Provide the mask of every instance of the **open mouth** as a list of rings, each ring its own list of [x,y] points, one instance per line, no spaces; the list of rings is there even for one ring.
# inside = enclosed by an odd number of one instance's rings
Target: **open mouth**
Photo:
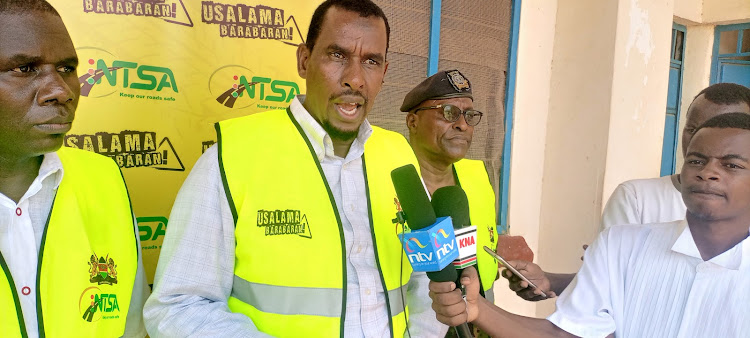
[[[360,104],[356,103],[336,103],[335,105],[338,112],[342,115],[346,117],[353,117],[357,115],[358,110],[361,106]]]

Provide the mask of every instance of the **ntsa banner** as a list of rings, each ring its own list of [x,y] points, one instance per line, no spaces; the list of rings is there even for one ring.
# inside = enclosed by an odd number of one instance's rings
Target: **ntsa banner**
[[[213,123],[225,119],[288,106],[294,96],[305,92],[304,81],[296,74],[296,46],[305,40],[312,13],[321,1],[293,0],[214,1],[174,0],[48,0],[60,13],[70,33],[79,57],[78,77],[81,88],[81,98],[72,131],[65,138],[64,145],[98,153],[113,158],[123,171],[139,225],[143,257],[148,279],[151,283],[166,229],[169,225],[169,214],[177,192],[196,160],[216,139]]]

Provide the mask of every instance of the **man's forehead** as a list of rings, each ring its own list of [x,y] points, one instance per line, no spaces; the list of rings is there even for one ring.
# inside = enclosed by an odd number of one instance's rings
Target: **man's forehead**
[[[464,109],[473,108],[473,102],[470,98],[466,97],[461,97],[459,98],[432,99],[426,100],[419,104],[416,108],[422,107],[426,107],[440,105],[450,104],[458,107]]]
[[[740,155],[746,158],[750,158],[750,130],[735,128],[703,128],[693,137],[688,147],[688,152],[698,152],[704,155],[714,157],[722,157],[728,155]]]
[[[385,22],[382,18],[375,16],[362,17],[359,13],[340,8],[333,6],[327,10],[322,22],[319,40],[322,38],[335,42],[342,47],[346,47],[357,44],[363,38],[368,38],[363,45],[371,51],[382,49],[381,53],[385,56],[385,52],[387,47],[387,38]],[[378,26],[377,30],[370,29],[372,25]],[[376,38],[382,32],[380,39]],[[356,28],[362,28],[358,31]]]
[[[23,55],[37,57],[69,58],[71,53],[75,56],[75,51],[70,37],[61,19],[53,14],[33,11],[21,13],[0,13],[0,56],[4,59],[17,55]]]
[[[727,113],[735,112],[750,113],[750,106],[745,102],[740,101],[728,104],[722,104],[713,102],[705,98],[703,94],[697,98],[689,108],[687,119],[688,119],[687,123],[701,124],[712,117]]]

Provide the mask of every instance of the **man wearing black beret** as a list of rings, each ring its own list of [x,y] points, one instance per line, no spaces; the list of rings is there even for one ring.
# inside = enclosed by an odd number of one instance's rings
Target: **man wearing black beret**
[[[429,193],[433,194],[437,189],[446,186],[458,185],[466,192],[469,203],[471,225],[477,225],[477,249],[484,246],[495,247],[496,230],[495,197],[483,161],[464,159],[471,144],[474,128],[481,120],[483,113],[473,109],[472,87],[470,81],[458,70],[439,71],[418,85],[407,94],[401,107],[401,111],[407,112],[406,121],[409,131],[409,140],[419,163],[422,176]],[[482,292],[487,298],[492,299],[491,289],[497,276],[497,264],[491,256],[481,249],[476,252],[482,286]]]

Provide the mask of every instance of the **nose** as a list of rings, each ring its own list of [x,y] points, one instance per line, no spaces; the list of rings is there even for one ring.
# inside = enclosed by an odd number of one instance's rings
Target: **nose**
[[[341,84],[343,87],[347,87],[355,91],[361,91],[364,86],[364,79],[362,70],[360,62],[353,62],[356,60],[352,60],[346,64],[341,80]]]
[[[707,164],[701,168],[696,175],[697,178],[702,181],[704,180],[717,181],[720,179],[720,175],[719,171],[717,167],[720,165],[717,160],[712,159],[707,162]]]
[[[40,78],[41,84],[37,96],[38,103],[40,106],[71,103],[75,97],[75,92],[68,84],[63,77],[64,73],[62,74],[53,67],[46,67],[52,69],[46,69],[42,70],[41,79]]]

